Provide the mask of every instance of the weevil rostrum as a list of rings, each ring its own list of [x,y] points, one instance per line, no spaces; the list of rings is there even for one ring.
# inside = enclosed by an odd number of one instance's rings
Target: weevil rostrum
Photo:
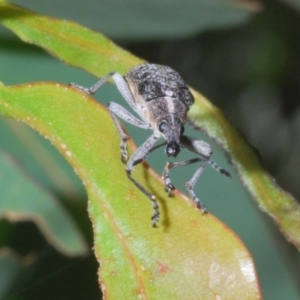
[[[210,164],[214,169],[227,176],[230,177],[230,173],[218,166],[214,161],[210,159],[212,152],[210,145],[203,141],[189,136],[184,135],[184,126],[186,122],[187,113],[194,102],[194,98],[187,85],[180,75],[170,67],[156,64],[149,64],[145,63],[134,67],[127,72],[124,77],[117,72],[111,72],[97,82],[91,88],[85,88],[72,83],[71,85],[89,94],[94,94],[111,76],[114,81],[120,93],[132,109],[140,118],[136,117],[119,104],[112,102],[109,103],[108,108],[114,123],[122,139],[120,146],[121,150],[121,160],[126,166],[125,170],[129,179],[134,183],[136,187],[150,199],[153,207],[152,224],[154,228],[159,220],[159,207],[155,196],[142,186],[132,175],[133,168],[146,159],[148,154],[162,146],[166,145],[165,152],[168,156],[177,157],[182,147],[196,155],[196,157],[189,160],[172,163],[168,162],[163,172],[162,178],[164,179],[165,189],[169,197],[173,196],[172,192],[175,188],[170,179],[169,174],[170,170],[196,163],[201,163],[189,182],[186,183],[186,187],[190,196],[196,204],[197,208],[201,210],[204,214],[207,210],[200,200],[195,194],[194,187],[202,173],[206,165]],[[128,156],[126,145],[128,138],[121,126],[117,117],[133,125],[143,129],[149,129],[154,130],[152,134],[132,155],[128,161]],[[155,144],[160,138],[164,138],[164,142],[155,146]]]

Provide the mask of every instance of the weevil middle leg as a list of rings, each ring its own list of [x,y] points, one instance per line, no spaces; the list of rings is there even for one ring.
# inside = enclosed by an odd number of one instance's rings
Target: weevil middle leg
[[[144,129],[149,129],[149,124],[145,122],[140,120],[134,116],[123,107],[120,105],[116,103],[112,102],[110,102],[108,106],[108,108],[114,123],[120,135],[122,140],[120,145],[121,153],[121,159],[124,164],[127,162],[128,158],[127,148],[126,143],[128,139],[128,137],[125,133],[120,124],[118,119],[115,117],[117,116],[128,123],[141,128]]]

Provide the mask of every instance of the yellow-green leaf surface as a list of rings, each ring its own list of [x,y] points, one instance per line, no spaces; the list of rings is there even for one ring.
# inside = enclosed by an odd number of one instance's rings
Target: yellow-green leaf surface
[[[0,4],[0,21],[25,41],[38,45],[70,64],[84,69],[100,77],[113,70],[117,70],[122,73],[141,61],[115,45],[101,35],[86,29],[76,24],[42,16],[36,14],[8,4]],[[190,121],[197,127],[206,132],[208,136],[214,139],[223,146],[237,170],[245,186],[257,201],[260,207],[274,219],[287,239],[292,242],[300,249],[300,207],[293,197],[279,188],[276,183],[262,168],[255,155],[249,146],[218,110],[214,107],[199,93],[195,93],[196,102],[189,114]]]
[[[247,251],[237,237],[223,224],[209,214],[203,216],[188,199],[178,193],[173,199],[168,199],[164,192],[162,182],[146,167],[139,166],[133,174],[140,182],[157,195],[161,211],[161,221],[158,229],[152,229],[150,218],[152,211],[151,203],[127,178],[123,165],[119,159],[120,155],[119,148],[120,139],[106,109],[82,93],[69,87],[56,84],[42,83],[10,87],[0,86],[0,111],[3,115],[10,116],[30,125],[48,138],[73,166],[85,185],[89,195],[89,213],[93,222],[96,254],[101,264],[100,275],[102,290],[107,299],[182,299],[260,299],[253,262]]]

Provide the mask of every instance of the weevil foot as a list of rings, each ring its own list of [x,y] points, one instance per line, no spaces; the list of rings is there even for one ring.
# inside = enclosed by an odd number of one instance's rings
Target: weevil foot
[[[207,212],[207,210],[204,204],[197,198],[193,198],[193,200],[196,204],[197,208],[202,211],[203,214],[206,214]]]
[[[169,183],[165,185],[165,190],[168,194],[168,197],[173,197],[174,195],[172,191],[176,188],[175,187],[172,183]]]

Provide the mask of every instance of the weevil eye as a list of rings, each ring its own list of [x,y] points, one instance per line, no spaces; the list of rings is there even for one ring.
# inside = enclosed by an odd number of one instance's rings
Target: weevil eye
[[[174,141],[173,141],[169,143],[168,143],[166,147],[166,153],[168,156],[172,156],[176,157],[180,151],[180,147],[178,143]]]
[[[166,129],[167,125],[165,121],[162,121],[158,126],[159,131],[162,133],[164,133]]]

